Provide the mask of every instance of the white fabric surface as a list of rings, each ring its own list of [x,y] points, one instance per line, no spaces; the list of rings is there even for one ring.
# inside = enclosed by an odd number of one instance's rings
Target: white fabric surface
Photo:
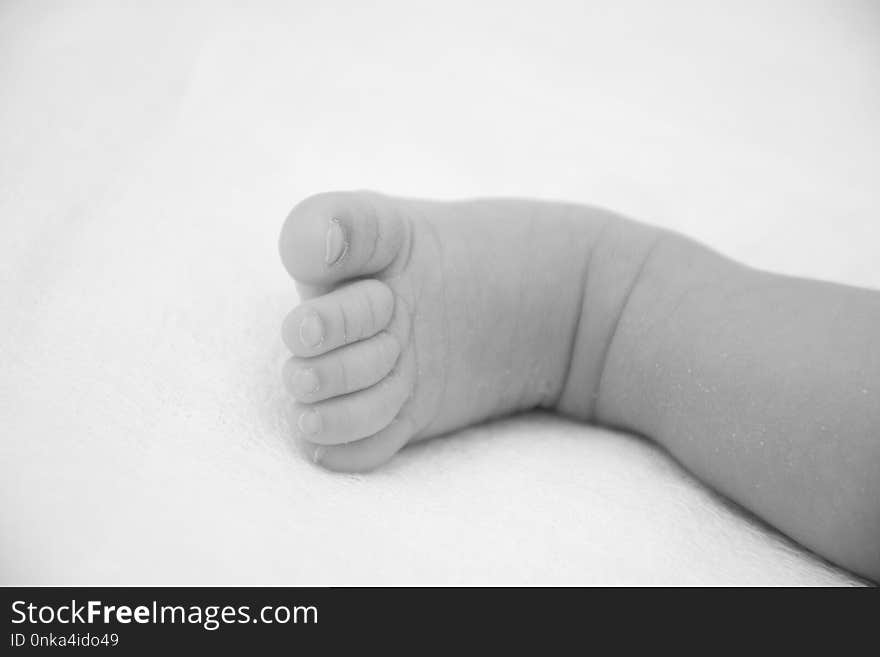
[[[846,584],[854,581],[708,492],[661,452],[642,440],[538,415],[504,421],[406,449],[389,466],[364,477],[329,474],[304,461],[289,439],[282,412],[280,320],[297,300],[275,254],[279,224],[297,199],[319,190],[360,187],[427,197],[510,194],[596,202],[686,232],[759,267],[880,287],[878,197],[880,162],[880,12],[874,3],[726,3],[728,12],[704,3],[311,2],[241,6],[8,2],[0,5],[0,304],[5,334],[0,344],[0,584],[114,583],[391,584]]]

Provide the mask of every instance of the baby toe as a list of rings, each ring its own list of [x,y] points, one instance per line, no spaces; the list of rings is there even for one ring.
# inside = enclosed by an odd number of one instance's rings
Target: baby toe
[[[316,445],[311,447],[311,454],[314,462],[327,469],[340,472],[363,472],[375,469],[388,461],[409,442],[415,431],[413,423],[406,417],[400,416],[385,428],[372,436],[351,443],[336,445]]]
[[[279,249],[283,263],[293,278],[307,283],[326,284],[377,273],[392,264],[401,252],[407,240],[407,227],[400,201],[372,192],[330,192],[312,196],[299,203],[291,212],[285,222],[280,236]]]
[[[378,383],[366,389],[312,404],[296,403],[293,408],[293,425],[300,438],[319,445],[334,445],[356,441],[379,432],[393,421],[411,394],[411,384],[400,374],[393,372]]]
[[[284,364],[283,380],[290,394],[300,401],[315,402],[365,389],[382,380],[393,369],[400,353],[400,344],[397,337],[384,330],[373,337],[334,350],[324,355],[306,359],[293,357]]]
[[[299,357],[312,357],[374,335],[387,327],[394,311],[394,295],[386,284],[377,280],[362,280],[341,287],[327,294],[308,300],[296,308],[285,318],[282,328],[282,338],[293,354]]]

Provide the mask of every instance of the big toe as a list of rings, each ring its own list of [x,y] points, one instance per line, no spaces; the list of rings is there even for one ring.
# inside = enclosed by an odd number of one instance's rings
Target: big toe
[[[313,285],[326,285],[353,278],[377,274],[392,265],[404,250],[408,239],[408,225],[399,201],[377,193],[356,191],[358,192],[327,192],[308,197],[295,206],[288,216],[281,231],[279,246],[282,262],[292,277],[298,281]]]

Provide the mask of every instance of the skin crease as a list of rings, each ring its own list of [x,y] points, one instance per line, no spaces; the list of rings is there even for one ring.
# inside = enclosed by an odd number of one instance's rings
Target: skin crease
[[[815,552],[866,577],[880,581],[880,382],[880,292],[770,274],[741,266],[684,237],[589,206],[508,199],[480,200],[449,203],[395,198],[367,192],[333,192],[307,198],[290,213],[279,243],[283,262],[297,283],[304,303],[287,317],[281,334],[294,355],[285,366],[285,381],[297,399],[291,406],[293,432],[317,463],[334,470],[359,471],[379,467],[408,442],[438,435],[490,418],[539,407],[579,419],[639,433],[659,443],[694,474]],[[317,348],[301,343],[302,322],[316,313],[326,337]],[[293,383],[305,368],[317,374],[324,391],[296,395]]]

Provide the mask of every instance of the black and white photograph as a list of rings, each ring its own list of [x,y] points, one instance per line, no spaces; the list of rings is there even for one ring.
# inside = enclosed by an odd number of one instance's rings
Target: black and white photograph
[[[880,580],[880,4],[876,0],[620,1],[596,0],[311,0],[232,2],[0,0],[0,536],[0,586],[78,590],[65,614],[86,619],[77,632],[118,632],[119,647],[132,644],[124,617],[161,622],[163,601],[122,609],[87,603],[90,587],[125,587],[508,588],[875,587]],[[27,607],[30,597],[18,592],[6,645],[40,640],[38,623],[63,622],[60,607]],[[303,598],[264,617],[237,611],[249,624],[322,621]]]

